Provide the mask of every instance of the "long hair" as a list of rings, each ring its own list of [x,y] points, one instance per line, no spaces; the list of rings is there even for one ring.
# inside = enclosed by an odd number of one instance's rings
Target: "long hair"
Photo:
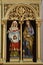
[[[32,26],[30,20],[25,20],[28,21],[31,28],[32,28]],[[26,26],[27,28],[27,25]]]

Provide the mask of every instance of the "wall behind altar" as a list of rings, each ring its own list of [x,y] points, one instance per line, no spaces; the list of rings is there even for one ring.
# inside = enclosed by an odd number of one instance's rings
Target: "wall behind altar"
[[[43,62],[43,0],[42,1],[42,2],[40,10],[40,14],[42,22],[41,27],[41,59]]]
[[[0,2],[0,58],[1,56],[1,0]]]

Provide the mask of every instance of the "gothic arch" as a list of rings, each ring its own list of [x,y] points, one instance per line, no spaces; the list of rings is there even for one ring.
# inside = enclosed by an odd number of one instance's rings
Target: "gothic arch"
[[[24,8],[25,11],[27,11],[27,13],[26,13],[26,17],[29,16],[27,19],[36,19],[39,16],[37,15],[37,11],[31,5],[27,5],[27,4],[16,4],[11,6],[10,8],[8,9],[8,11],[6,12],[6,15],[5,15],[4,19],[9,19],[9,17],[12,17],[12,14],[14,15],[13,13],[15,12],[12,12],[13,10],[17,9],[20,12],[18,9],[21,7],[22,10]],[[26,10],[30,10],[30,13],[29,13],[29,11]],[[16,15],[18,15],[17,12]],[[27,15],[28,13],[29,15]],[[32,14],[31,16],[30,14]],[[19,8],[17,9],[17,8]],[[23,12],[21,11],[21,12]],[[12,14],[11,13],[12,12]],[[22,14],[22,13],[21,14]],[[24,15],[25,16],[25,15]],[[17,19],[17,18],[16,19]]]

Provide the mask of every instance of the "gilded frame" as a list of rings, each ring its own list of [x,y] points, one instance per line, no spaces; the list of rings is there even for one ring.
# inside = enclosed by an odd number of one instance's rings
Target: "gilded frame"
[[[37,34],[36,32],[37,37],[36,35],[37,39],[36,37],[37,41],[35,42],[39,43],[37,45],[37,50],[36,48],[37,52],[37,62],[40,62],[41,58],[41,54],[40,53],[41,49],[40,48],[40,43],[42,43],[38,40],[42,40],[40,38],[40,28],[41,22],[40,17],[38,17],[35,10],[34,9],[33,7],[34,13],[35,11],[35,17],[37,17],[36,20],[36,28]],[[3,63],[4,61],[7,65],[6,60],[6,41],[4,41],[6,38],[6,23],[8,19],[8,15],[10,11],[12,8],[10,8],[10,9],[7,13],[2,21],[3,29]],[[22,62],[18,63],[16,64],[25,64],[25,63],[21,61]],[[27,63],[26,61],[26,64],[30,63],[31,65],[31,62],[29,62]],[[22,19],[19,21],[24,21]],[[21,44],[22,42],[22,37],[21,39]],[[21,38],[22,36],[22,32],[21,33]],[[21,4],[17,4],[20,6]],[[33,20],[31,18],[28,19]],[[29,5],[28,7],[29,9],[29,6],[32,7]],[[20,23],[21,25],[23,24],[21,23]],[[32,63],[34,64],[33,61]],[[12,7],[14,7],[13,5]],[[21,29],[22,30],[22,26]],[[15,63],[17,62],[13,63],[15,64]],[[22,4],[22,5],[23,5],[24,4]],[[15,4],[15,6],[16,6],[16,5]],[[26,6],[27,6],[27,5],[26,4]],[[4,39],[4,37],[5,37],[5,38]],[[4,50],[4,48],[5,48],[5,49]],[[22,49],[22,48],[21,47],[21,49]],[[22,54],[22,53],[21,52],[21,54]],[[10,61],[10,63],[11,63],[11,62]]]

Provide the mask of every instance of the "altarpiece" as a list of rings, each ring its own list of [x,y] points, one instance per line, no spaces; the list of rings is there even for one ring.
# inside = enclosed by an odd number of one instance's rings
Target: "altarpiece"
[[[24,0],[23,1],[19,0],[18,1],[16,0],[15,1],[13,0],[13,2],[12,3],[8,3],[7,0],[3,1],[5,0],[3,0],[0,2],[1,8],[1,13],[2,11],[1,16],[1,62],[2,60],[4,64],[5,61],[5,63],[10,62],[8,63],[12,62],[17,63],[15,62],[19,63],[23,63],[21,64],[32,62],[40,62],[41,60],[41,52],[39,51],[41,51],[40,47],[41,43],[40,40],[41,42],[40,35],[40,29],[41,23],[40,14],[40,10],[41,0],[35,0],[37,1],[33,0],[26,0],[28,1]]]

